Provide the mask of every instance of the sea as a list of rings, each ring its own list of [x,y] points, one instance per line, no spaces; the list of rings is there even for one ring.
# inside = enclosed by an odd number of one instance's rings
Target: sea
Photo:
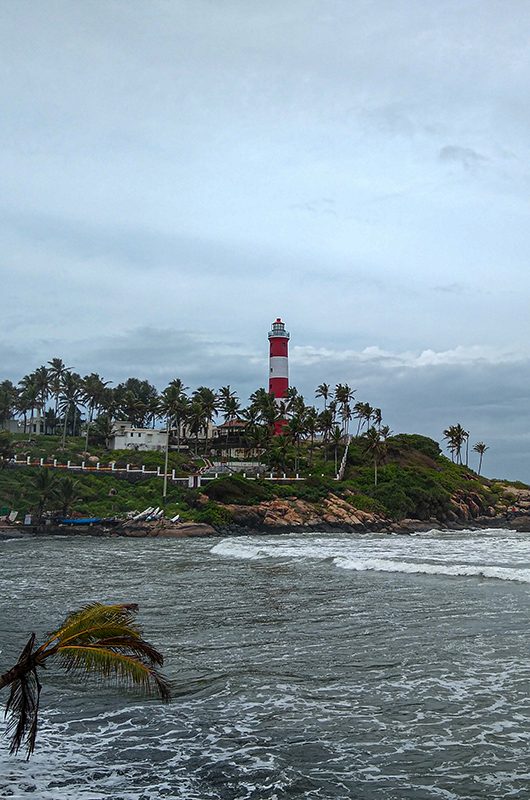
[[[295,531],[279,536],[160,540],[69,536],[0,540],[0,671],[12,665],[31,632],[42,638],[73,610],[90,601],[137,602],[145,636],[163,652],[174,695],[170,705],[109,685],[64,675],[57,666],[42,672],[41,725],[34,757],[11,756],[0,724],[0,798],[43,800],[157,800],[161,798],[244,800],[360,798],[367,800],[470,800],[474,798],[530,798],[530,534],[507,531],[434,531],[410,536],[383,534],[301,533]]]

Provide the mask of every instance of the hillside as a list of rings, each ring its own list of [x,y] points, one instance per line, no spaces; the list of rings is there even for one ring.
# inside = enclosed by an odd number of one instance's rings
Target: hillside
[[[219,530],[279,530],[302,526],[311,529],[336,526],[353,530],[382,529],[394,525],[411,526],[410,521],[451,527],[466,524],[484,525],[496,518],[505,519],[509,508],[511,515],[525,516],[530,500],[528,486],[486,479],[443,456],[437,443],[423,436],[401,434],[388,439],[385,456],[378,465],[376,486],[374,465],[361,437],[351,442],[343,481],[338,482],[329,476],[329,461],[314,458],[311,476],[305,467],[306,480],[285,483],[245,479],[236,475],[213,480],[197,490],[170,484],[165,512],[166,519],[179,514],[181,519],[211,525]],[[6,465],[0,472],[0,508],[17,510],[21,516],[42,506],[46,511],[83,516],[120,517],[147,507],[162,505],[162,479],[93,474],[69,474],[49,469],[52,486],[43,498],[42,468],[16,468]],[[16,443],[16,452],[52,460],[58,447],[51,437],[37,437],[40,441]],[[116,460],[161,465],[162,453],[112,453]],[[182,454],[171,454],[170,466],[181,473],[193,467]],[[67,456],[78,462],[81,442],[70,442]],[[108,462],[109,454],[102,451],[91,456]]]

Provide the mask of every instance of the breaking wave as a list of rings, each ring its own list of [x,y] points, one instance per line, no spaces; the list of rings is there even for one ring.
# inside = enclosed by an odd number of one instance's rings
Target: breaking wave
[[[530,569],[519,569],[499,566],[462,564],[441,564],[419,563],[378,559],[366,559],[346,557],[337,557],[333,563],[339,568],[357,571],[369,571],[449,576],[478,577],[525,583],[530,583]]]
[[[458,577],[477,577],[530,584],[530,567],[527,543],[509,531],[502,541],[501,557],[499,551],[499,531],[495,531],[495,538],[482,534],[471,535],[466,531],[448,533],[434,530],[414,537],[399,537],[399,541],[384,535],[360,537],[308,535],[256,539],[252,537],[230,538],[217,543],[210,551],[213,555],[240,560],[285,559],[300,562],[319,562],[326,561],[341,569],[363,572],[379,572]]]

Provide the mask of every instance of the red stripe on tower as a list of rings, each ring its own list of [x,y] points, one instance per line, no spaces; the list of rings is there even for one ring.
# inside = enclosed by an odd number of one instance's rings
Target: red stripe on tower
[[[288,363],[288,345],[290,334],[285,329],[285,325],[279,317],[273,323],[268,335],[270,346],[269,371],[269,393],[272,393],[277,401],[286,397],[289,386]],[[286,420],[278,420],[275,425],[275,435],[281,434]]]

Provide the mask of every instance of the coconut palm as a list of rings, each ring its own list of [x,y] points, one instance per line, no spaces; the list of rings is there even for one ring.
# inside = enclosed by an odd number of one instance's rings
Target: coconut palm
[[[305,424],[303,416],[294,414],[288,422],[284,429],[285,431],[285,435],[291,440],[295,447],[295,471],[297,474],[299,467],[301,438],[305,431]]]
[[[338,475],[338,449],[343,437],[343,433],[340,427],[337,425],[331,432],[330,441],[334,448],[335,470],[335,474]]]
[[[48,362],[48,374],[49,390],[55,399],[55,404],[54,408],[55,412],[55,417],[57,420],[58,413],[59,399],[63,378],[65,373],[69,372],[71,368],[65,365],[61,358],[53,358]]]
[[[17,390],[13,383],[9,380],[0,381],[0,427],[4,426],[6,422],[12,418],[16,410]]]
[[[17,404],[19,411],[23,414],[24,420],[24,433],[26,433],[27,427],[27,415],[29,411],[30,421],[33,421],[35,409],[39,407],[39,390],[35,380],[35,372],[23,377],[19,382],[19,392]]]
[[[264,455],[266,462],[270,469],[281,473],[285,473],[291,461],[292,453],[288,439],[284,434],[274,436],[270,447]]]
[[[342,421],[343,432],[348,436],[349,428],[349,423],[351,419],[351,410],[350,406],[353,399],[355,390],[353,390],[346,384],[338,384],[335,389],[335,399],[340,409],[340,414]]]
[[[382,412],[380,408],[374,408],[372,414],[372,418],[376,427],[379,431],[381,429],[382,419]]]
[[[79,481],[76,480],[69,476],[61,476],[56,482],[54,489],[54,494],[60,506],[62,517],[67,517],[72,507],[81,497],[80,492]]]
[[[481,474],[481,470],[483,457],[485,453],[489,448],[484,442],[478,442],[473,446],[473,450],[479,454],[479,464],[477,472],[479,476]]]
[[[4,430],[0,430],[0,469],[2,469],[6,464],[13,456],[15,451],[14,452],[13,440],[9,432]]]
[[[314,437],[319,429],[319,415],[315,407],[312,406],[307,409],[304,420],[305,424],[305,432],[310,436],[309,459],[309,466],[311,466],[313,462]]]
[[[453,425],[444,430],[443,435],[448,442],[448,448],[451,453],[452,461],[462,465],[462,448],[464,444],[469,437],[469,434],[459,422],[457,425]]]
[[[59,409],[64,415],[62,442],[63,450],[65,446],[68,422],[70,415],[72,418],[72,425],[74,429],[76,416],[79,412],[79,405],[82,400],[82,380],[80,374],[73,372],[65,372],[62,379],[59,400]]]
[[[36,499],[35,514],[38,523],[42,520],[43,514],[46,509],[56,497],[57,481],[57,476],[47,468],[39,469],[35,476],[33,487]]]
[[[188,389],[180,379],[174,379],[168,385],[161,394],[159,398],[158,408],[158,412],[164,416],[168,425],[176,428],[177,434],[177,448],[180,449],[180,439],[182,427],[184,425],[189,408],[189,400],[185,393]]]
[[[361,401],[357,401],[353,408],[353,415],[358,421],[358,425],[356,435],[358,437],[360,433],[361,426],[363,422],[364,416],[364,410],[365,404]]]
[[[166,419],[166,437],[163,494],[164,501],[167,496],[167,483],[170,435],[172,427],[176,424],[177,428],[177,447],[180,448],[180,430],[182,422],[185,416],[185,411],[188,405],[188,400],[184,393],[185,388],[179,379],[174,379],[162,393],[158,400],[157,413],[162,413]]]
[[[370,427],[370,423],[372,419],[374,412],[374,408],[368,403],[363,403],[363,418],[366,425],[366,431],[368,431]]]
[[[323,435],[324,445],[328,442],[334,424],[333,415],[331,409],[328,407],[325,411],[321,412],[318,417],[318,429]],[[327,461],[327,450],[325,447],[325,458]]]
[[[327,408],[327,401],[332,397],[331,389],[330,385],[326,383],[321,383],[317,388],[315,394],[315,398],[322,398],[324,401],[324,412]]]
[[[213,422],[214,418],[217,414],[218,400],[214,392],[208,387],[201,386],[193,392],[193,399],[202,406],[203,420],[202,428],[205,430],[205,454],[208,450],[209,434],[209,425]]]
[[[91,373],[90,375],[86,375],[82,380],[81,389],[81,398],[83,402],[88,410],[88,417],[86,425],[85,452],[88,452],[88,442],[90,429],[93,419],[95,410],[101,406],[105,398],[105,389],[111,381],[103,381],[99,374],[95,373]]]
[[[381,436],[381,434],[374,425],[367,430],[363,437],[364,441],[364,448],[365,452],[369,453],[373,459],[374,467],[374,486],[377,486],[378,480],[378,465],[380,462],[386,451],[386,443]]]
[[[36,635],[32,633],[16,664],[0,677],[0,689],[11,686],[6,708],[8,723],[8,734],[11,738],[10,751],[14,755],[25,745],[28,759],[35,748],[41,687],[39,672],[53,660],[58,660],[67,673],[115,679],[118,683],[127,687],[138,687],[149,693],[157,693],[166,703],[170,698],[169,683],[157,668],[163,664],[163,656],[153,646],[143,639],[141,628],[136,624],[134,616],[138,608],[135,604],[106,605],[99,603],[92,603],[69,615],[60,627],[51,634],[43,644],[36,646]]]

